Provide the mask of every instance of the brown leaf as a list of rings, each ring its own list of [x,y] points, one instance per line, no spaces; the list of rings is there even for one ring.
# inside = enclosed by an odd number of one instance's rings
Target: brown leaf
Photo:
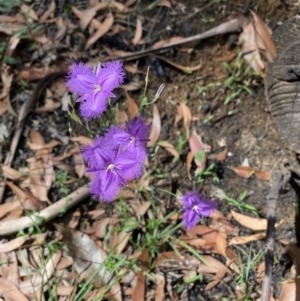
[[[137,274],[137,283],[135,287],[133,289],[131,300],[134,301],[139,301],[144,300],[145,296],[146,282],[146,278],[143,272],[141,271],[140,270]],[[148,270],[149,261],[150,259],[149,255],[149,251],[148,249],[144,249],[142,253],[139,257],[139,262],[140,260],[141,265],[140,267],[143,271]]]
[[[102,23],[98,21],[97,22],[97,30],[88,40],[85,47],[86,50],[92,45],[105,34],[109,31],[112,26],[114,22],[114,16],[110,13],[108,13],[106,18]],[[96,21],[95,18],[94,20]]]
[[[149,140],[147,143],[147,147],[153,146],[158,140],[159,137],[161,132],[161,120],[160,115],[158,109],[158,108],[155,103],[153,106],[153,117],[151,129],[149,137],[150,142]]]
[[[228,154],[228,150],[227,145],[224,150],[217,154],[213,154],[209,155],[209,159],[220,161],[222,161],[226,160]]]
[[[0,279],[0,295],[3,296],[6,301],[12,301],[16,300],[21,301],[28,301],[27,297],[25,297],[23,293],[20,291],[16,285],[7,280],[2,277]]]
[[[217,278],[214,280],[209,282],[205,288],[204,290],[206,291],[206,292],[210,290],[218,284],[220,283],[220,282],[225,276],[228,270],[226,266],[224,266],[220,268],[216,274],[214,278]]]
[[[285,283],[282,285],[281,292],[280,296],[278,301],[296,301],[296,285],[293,281],[292,283]]]
[[[39,19],[40,24],[41,23],[45,23],[50,16],[54,13],[56,8],[56,4],[54,0],[52,0],[50,5],[48,9],[43,13]]]
[[[165,277],[161,274],[157,273],[155,274],[156,282],[156,288],[155,301],[164,301],[165,299],[164,289],[165,287]]]
[[[266,235],[265,232],[261,232],[263,233],[258,233],[253,235],[247,236],[238,236],[231,239],[228,244],[230,247],[230,245],[245,244],[249,242],[259,240],[264,239]]]
[[[254,20],[254,27],[257,33],[256,38],[258,44],[265,52],[261,52],[266,58],[268,62],[271,62],[276,56],[276,49],[274,44],[271,39],[271,35],[269,29],[257,14],[250,10]],[[262,45],[265,47],[261,47]]]
[[[4,243],[0,243],[0,253],[7,253],[15,250],[19,248],[23,245],[27,238],[26,236],[22,236],[12,239],[8,242]]]
[[[157,270],[164,261],[171,262],[169,261],[179,262],[177,261],[181,260],[180,256],[173,251],[165,251],[167,252],[159,253],[158,254],[155,260],[155,265],[154,265]]]
[[[236,167],[232,166],[228,166],[228,168],[235,172],[237,175],[243,178],[247,179],[251,177],[251,176],[255,174],[255,172],[252,167],[246,166],[240,166]]]
[[[77,152],[75,152],[73,156],[74,162],[75,170],[79,178],[82,178],[84,176],[86,169],[86,168],[82,155],[81,151],[78,145],[78,144],[74,147],[77,147]]]
[[[133,45],[136,46],[139,42],[141,40],[143,31],[142,27],[142,23],[140,19],[138,18],[137,17],[136,28],[135,34],[132,40]]]
[[[21,205],[19,201],[17,200],[13,200],[15,201],[10,201],[3,204],[0,204],[0,219],[4,216],[8,214],[10,212],[16,209],[17,208],[21,207]]]
[[[175,37],[173,37],[169,39],[164,40],[157,42],[152,45],[151,49],[155,49],[160,48],[167,44],[171,43],[178,42],[184,39],[183,37],[179,36]]]
[[[115,255],[120,255],[127,245],[128,242],[131,235],[131,233],[128,233],[124,231],[118,232],[115,231],[111,236],[111,238],[109,244],[109,249],[113,251]]]
[[[183,117],[184,123],[184,128],[187,130],[189,130],[191,121],[192,119],[192,115],[190,110],[188,106],[182,102],[179,102],[177,105],[177,110],[179,115]]]
[[[31,19],[31,21],[34,20],[34,21],[38,21],[38,18],[35,12],[32,8],[25,4],[22,4],[21,7],[21,11],[25,16],[26,20]]]
[[[193,179],[191,177],[190,171],[192,166],[192,162],[194,158],[194,156],[192,152],[189,152],[187,156],[186,162],[187,164],[187,170],[189,178],[189,180]]]
[[[215,248],[217,252],[225,257],[226,257],[227,240],[227,234],[224,232],[219,231],[217,234],[216,244]]]
[[[158,144],[156,145],[159,145],[163,147],[164,148],[176,158],[178,159],[179,158],[179,154],[178,152],[172,144],[167,141],[160,141],[156,143]]]
[[[133,119],[133,117],[135,117],[137,115],[138,111],[138,107],[133,98],[132,99],[126,90],[125,93],[127,101],[127,111],[129,118],[129,120]]]
[[[271,176],[271,172],[270,171],[260,170],[259,171],[255,171],[255,177],[259,179],[268,180],[270,180]]]
[[[18,180],[25,176],[24,175],[18,171],[10,167],[5,165],[1,165],[0,168],[2,170],[3,176],[9,179],[14,180]]]
[[[54,111],[61,107],[62,103],[60,102],[55,101],[49,98],[47,98],[44,105],[41,107],[35,109],[34,112],[37,113],[53,112]]]
[[[111,281],[113,277],[112,273],[103,266],[100,270],[95,277],[95,271],[99,270],[99,266],[103,263],[107,256],[104,250],[100,248],[98,244],[87,235],[81,232],[72,229],[68,227],[57,224],[53,224],[63,236],[65,244],[69,251],[70,256],[73,258],[74,264],[73,265],[81,280],[88,281],[92,279],[92,284],[96,287],[100,287],[107,284]]]
[[[158,58],[161,60],[162,60],[168,64],[182,71],[183,71],[188,74],[198,70],[202,67],[202,63],[201,61],[198,65],[192,66],[186,66],[172,62],[173,61],[169,60],[162,56],[156,55],[154,56]]]
[[[249,63],[254,71],[263,74],[264,70],[265,70],[266,64],[262,61],[261,57],[256,40],[256,37],[255,30],[252,22],[249,23],[243,26],[243,31],[240,35],[239,40],[242,44],[242,51],[244,55],[244,59]]]
[[[231,210],[231,213],[232,215],[238,223],[245,227],[255,231],[260,230],[266,230],[267,228],[267,219],[260,218],[256,218],[244,215]]]
[[[140,90],[144,83],[143,81],[132,81],[126,84],[124,84],[120,86],[118,87],[121,88],[125,91],[135,91]]]
[[[94,142],[93,141],[92,139],[85,136],[84,136],[78,135],[80,136],[72,137],[69,139],[74,142],[78,142],[83,145],[90,145]],[[77,149],[76,150],[77,152]]]
[[[211,273],[216,274],[220,269],[224,269],[224,266],[228,272],[228,268],[222,263],[216,259],[208,255],[204,255],[202,256],[205,262],[205,264],[201,262],[200,265],[197,270],[198,273]]]
[[[125,13],[129,11],[127,6],[121,3],[114,0],[112,0],[111,3],[113,6],[121,12]]]
[[[33,143],[29,142],[26,142],[26,143],[32,151],[33,150],[39,150],[47,148],[54,148],[56,146],[61,144],[62,143],[57,140],[52,139],[51,141],[43,145]]]
[[[205,151],[204,144],[203,144],[201,136],[199,136],[196,132],[194,128],[193,131],[192,131],[189,139],[189,143],[191,151],[195,158],[194,159],[195,164],[198,166],[199,171],[203,171],[205,169],[206,165],[207,157]],[[199,153],[202,152],[203,154],[203,160],[202,162],[196,159],[197,154]]]
[[[116,123],[118,126],[125,127],[125,125],[128,120],[128,116],[126,112],[121,110],[117,110],[116,115]]]
[[[45,202],[49,202],[48,197],[48,192],[52,185],[52,183],[51,179],[47,182],[44,180],[49,179],[45,177],[46,174],[43,162],[39,160],[40,161],[33,161],[29,163],[30,173],[30,190],[35,197],[40,200]]]
[[[25,201],[31,202],[35,202],[37,200],[29,191],[25,191],[20,188],[11,182],[9,181],[4,181],[5,184],[10,187],[10,188],[15,194],[18,199],[21,203],[25,203]]]

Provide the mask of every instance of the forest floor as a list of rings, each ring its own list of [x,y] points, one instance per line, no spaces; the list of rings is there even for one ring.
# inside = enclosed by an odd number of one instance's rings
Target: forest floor
[[[0,198],[0,300],[190,300],[259,300],[265,268],[266,205],[273,169],[285,150],[286,145],[279,136],[276,125],[269,111],[264,88],[264,78],[267,61],[262,57],[263,66],[256,70],[253,62],[258,54],[257,33],[260,21],[273,30],[300,11],[299,1],[181,0],[73,1],[56,0],[4,2],[0,0],[0,55],[1,59],[0,136],[1,181]],[[81,147],[105,132],[108,125],[117,124],[121,126],[137,113],[137,109],[150,125],[149,155],[143,176],[122,189],[116,200],[110,203],[100,202],[91,197],[88,188],[89,177],[81,152]],[[79,113],[79,107],[64,84],[72,62],[83,62],[91,66],[113,60],[122,60],[126,74],[125,84],[115,90],[107,111],[97,120],[83,121]],[[293,259],[287,255],[287,246],[297,253],[296,209],[298,197],[289,182],[280,193],[276,211],[277,222],[274,261],[270,300],[295,300],[296,285],[293,279]],[[217,200],[219,210],[210,217],[203,217],[191,231],[182,227],[182,204],[179,197],[189,191],[198,191],[203,197]],[[234,18],[251,23],[251,30],[242,28],[168,47],[164,45],[203,33]],[[155,103],[151,103],[161,85],[165,88]],[[252,41],[251,47],[246,50],[242,34]],[[253,56],[249,64],[244,57],[247,51]],[[146,99],[150,104],[141,106]]]

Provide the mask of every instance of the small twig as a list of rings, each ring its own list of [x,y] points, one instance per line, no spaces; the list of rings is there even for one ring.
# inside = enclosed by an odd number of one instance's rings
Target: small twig
[[[267,202],[266,215],[267,219],[266,242],[265,267],[265,273],[262,286],[262,290],[261,301],[269,301],[270,299],[271,282],[272,278],[272,272],[274,261],[275,239],[276,207],[277,202],[280,190],[288,183],[291,177],[291,172],[287,170],[283,173],[279,173],[276,175],[272,186],[267,197]]]
[[[90,190],[88,186],[83,186],[62,199],[44,209],[39,212],[34,213],[33,215],[22,217],[18,219],[0,222],[0,236],[10,235],[34,225],[39,225],[52,219],[59,215],[62,212],[66,211],[77,204],[81,201],[86,198],[90,195]]]

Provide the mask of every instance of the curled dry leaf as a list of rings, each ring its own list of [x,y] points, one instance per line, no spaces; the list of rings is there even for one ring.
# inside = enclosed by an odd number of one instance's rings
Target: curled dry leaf
[[[231,213],[232,215],[238,223],[245,227],[255,231],[262,230],[266,230],[267,228],[267,219],[260,218],[256,218],[244,215],[231,210]],[[278,222],[280,223],[276,223],[275,227],[277,227],[282,223]]]
[[[190,110],[188,106],[182,102],[179,102],[177,105],[177,110],[179,115],[182,116],[182,117],[184,121],[184,128],[187,130],[189,130],[192,118],[192,115]]]
[[[126,90],[125,89],[125,93],[127,101],[127,111],[129,118],[130,121],[134,116],[136,116],[138,112],[138,107],[136,103],[133,98],[132,99]]]
[[[106,18],[102,23],[98,21],[94,20],[96,24],[97,29],[95,33],[89,38],[85,47],[86,50],[92,45],[105,34],[109,31],[112,26],[114,22],[114,18],[113,14],[109,13],[108,13]]]
[[[209,155],[209,159],[220,161],[224,161],[227,157],[228,153],[228,150],[227,145],[224,150],[217,154],[213,154]]]
[[[132,40],[133,45],[136,46],[139,42],[141,40],[143,31],[142,27],[142,23],[140,19],[138,18],[137,17],[136,28],[135,34]]]
[[[1,165],[0,169],[4,177],[9,179],[12,180],[18,180],[24,177],[24,175],[18,171],[10,167],[5,165]]]
[[[251,167],[245,166],[240,166],[236,167],[232,166],[228,166],[228,168],[235,172],[237,175],[243,178],[247,179],[251,177],[251,176],[255,174],[255,172]]]
[[[155,301],[164,301],[165,299],[164,289],[165,287],[165,279],[164,275],[157,273],[154,275],[156,279],[156,292]]]
[[[87,145],[85,144],[91,145],[93,141],[92,139],[85,136],[84,136],[78,135],[80,136],[73,137],[69,139],[74,142],[78,142],[82,145]],[[74,148],[75,151],[78,151],[76,150],[78,149]]]
[[[261,52],[264,57],[265,55],[266,61],[271,62],[276,56],[276,49],[274,44],[272,40],[271,39],[271,31],[265,24],[262,20],[255,12],[251,11],[251,13],[253,17],[254,23],[254,27],[257,35],[256,36],[256,40],[260,49],[265,50]]]
[[[147,146],[149,147],[154,145],[157,142],[161,132],[161,120],[158,108],[155,103],[153,106],[153,117],[151,129],[149,137],[149,141],[147,142]]]
[[[22,301],[28,301],[28,299],[19,289],[16,285],[2,277],[0,279],[0,295],[3,296],[6,301],[11,301],[15,300]]]
[[[189,139],[189,143],[191,151],[195,158],[194,161],[198,168],[200,172],[204,170],[206,166],[206,161],[207,159],[203,142],[201,136],[199,136],[196,132],[194,128],[193,131],[192,131]]]
[[[100,248],[98,244],[87,235],[81,232],[72,229],[68,227],[57,224],[54,224],[57,229],[63,236],[65,244],[69,251],[70,256],[73,258],[74,263],[74,267],[79,276],[81,280],[89,281],[93,278],[92,283],[95,287],[99,288],[103,285],[110,283],[113,278],[113,274],[109,271],[108,271],[104,265],[102,265],[107,256],[104,250]],[[95,275],[96,271],[100,271]]]
[[[137,283],[132,293],[132,301],[139,301],[144,300],[145,296],[146,284],[146,279],[145,274],[141,271],[140,270],[137,274]],[[148,249],[144,249],[142,253],[139,257],[139,262],[140,260],[141,264],[140,268],[144,271],[145,271],[148,269],[150,257],[149,255],[149,251]]]
[[[154,56],[158,58],[161,60],[162,60],[168,64],[184,72],[189,74],[202,68],[202,63],[201,61],[198,65],[192,66],[184,66],[180,64],[175,63],[170,60],[169,60],[162,56],[156,55]]]
[[[243,27],[243,31],[240,35],[239,40],[242,44],[242,51],[245,59],[251,66],[254,71],[259,73],[263,76],[265,69],[266,65],[262,60],[256,39],[256,35],[253,23],[251,22],[249,23],[244,25]]]
[[[21,236],[16,238],[15,238],[11,240],[8,242],[4,243],[0,243],[0,253],[7,253],[15,250],[19,248],[23,245],[27,238],[27,236]]]
[[[56,4],[54,0],[52,0],[50,5],[48,9],[43,13],[39,19],[40,24],[41,23],[45,23],[50,16],[54,13],[56,8]]]
[[[255,177],[259,179],[268,180],[272,179],[271,178],[271,173],[270,171],[260,170],[259,171],[255,171]]]
[[[12,200],[14,201],[10,201],[0,205],[0,220],[3,216],[7,215],[10,212],[16,209],[17,208],[21,207],[20,201],[16,200]]]
[[[247,236],[238,236],[231,239],[228,244],[229,245],[245,244],[252,241],[255,241],[263,239],[266,237],[266,233],[264,232],[260,233],[257,233],[253,235]]]
[[[116,231],[112,233],[109,244],[109,248],[113,251],[115,255],[118,255],[122,253],[128,242],[131,235],[130,231],[129,233],[128,233],[123,230],[120,232],[118,232]]]
[[[60,107],[61,107],[62,103],[60,102],[54,101],[53,99],[47,98],[45,104],[41,107],[34,109],[35,113],[39,113],[52,112],[56,110]]]
[[[281,292],[280,296],[278,301],[296,301],[296,284],[293,282],[289,283],[285,283],[282,285]]]
[[[40,291],[43,286],[43,289],[44,293],[49,287],[44,284],[48,283],[56,269],[56,267],[61,258],[62,253],[63,252],[59,251],[55,253],[54,253],[45,264],[44,263],[42,267],[40,267],[39,272],[28,279],[20,283],[19,286],[20,290],[31,299],[38,300],[39,300],[40,293]]]
[[[86,168],[82,155],[82,153],[78,144],[76,144],[75,147],[77,150],[78,151],[74,153],[73,157],[75,168],[75,170],[79,178],[82,178],[84,176],[86,169]]]
[[[179,154],[178,152],[172,144],[166,141],[160,141],[156,143],[158,144],[156,145],[159,145],[163,147],[164,148],[176,158],[178,159],[179,158]]]

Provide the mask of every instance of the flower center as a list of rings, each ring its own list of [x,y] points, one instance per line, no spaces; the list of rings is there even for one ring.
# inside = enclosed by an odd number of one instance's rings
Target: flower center
[[[102,88],[100,84],[95,84],[94,87],[95,91],[94,89],[94,92],[97,93],[102,91]]]
[[[199,211],[200,209],[198,205],[194,205],[192,209],[192,211],[194,211],[199,214],[201,213]]]
[[[106,171],[112,171],[110,172],[115,173],[115,168],[114,163],[113,165],[112,163],[108,165]]]

